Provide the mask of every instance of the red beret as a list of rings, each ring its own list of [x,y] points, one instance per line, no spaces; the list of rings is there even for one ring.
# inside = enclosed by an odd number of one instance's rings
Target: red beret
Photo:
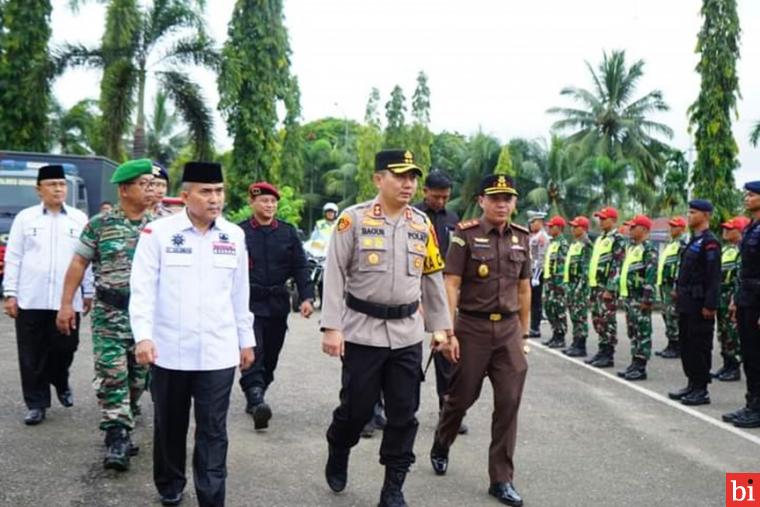
[[[269,183],[265,182],[257,182],[249,185],[249,193],[251,197],[255,197],[259,195],[272,195],[278,200],[280,199],[280,195],[278,189],[273,185]]]
[[[612,207],[606,207],[594,213],[594,216],[603,219],[611,218],[614,219],[618,219],[618,213],[616,209]]]

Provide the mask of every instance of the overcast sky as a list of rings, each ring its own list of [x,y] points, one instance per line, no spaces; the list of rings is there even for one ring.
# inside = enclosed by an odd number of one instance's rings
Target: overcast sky
[[[576,0],[572,1],[534,0],[530,2],[511,0],[285,0],[286,25],[290,35],[293,71],[300,79],[304,122],[331,115],[361,121],[371,87],[379,87],[384,105],[393,86],[399,83],[410,100],[418,71],[425,70],[430,80],[432,129],[475,133],[479,128],[502,139],[547,137],[554,117],[545,113],[548,107],[572,104],[559,96],[560,88],[570,85],[592,88],[584,60],[597,65],[604,50],[625,49],[629,61],[642,58],[646,63],[637,96],[659,87],[672,110],[655,118],[674,129],[673,145],[688,152],[691,147],[686,110],[699,93],[699,76],[694,70],[699,56],[693,52],[701,22],[699,11],[702,0]],[[742,96],[733,130],[740,148],[738,182],[760,178],[760,148],[752,148],[747,139],[752,125],[760,119],[760,0],[738,0],[742,29],[739,73]],[[104,8],[88,4],[75,15],[66,9],[67,0],[54,0],[53,41],[97,44],[103,32]],[[69,71],[55,83],[55,93],[66,107],[85,97],[98,98],[100,73],[94,71]],[[207,16],[210,33],[220,45],[224,42],[234,0],[208,0]],[[193,72],[214,106],[219,99],[213,74],[201,70]],[[232,145],[221,119],[217,114],[217,145],[227,148]]]

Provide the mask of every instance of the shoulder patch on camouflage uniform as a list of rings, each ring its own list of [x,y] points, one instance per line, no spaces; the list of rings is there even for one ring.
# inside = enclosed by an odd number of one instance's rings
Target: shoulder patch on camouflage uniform
[[[465,230],[470,229],[480,224],[478,219],[471,219],[473,220],[462,221],[457,224],[457,228],[461,230]]]

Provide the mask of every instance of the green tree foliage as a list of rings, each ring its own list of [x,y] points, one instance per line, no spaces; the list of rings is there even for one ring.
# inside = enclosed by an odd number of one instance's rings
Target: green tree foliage
[[[384,147],[390,149],[405,149],[407,142],[405,116],[407,109],[406,102],[406,98],[401,87],[397,84],[392,90],[389,101],[385,105],[386,126],[385,133]]]
[[[531,209],[543,210],[552,215],[561,215],[565,217],[573,217],[585,211],[582,207],[588,199],[588,182],[587,175],[577,169],[577,148],[570,146],[560,138],[554,135],[545,159],[539,162],[533,161],[526,161],[521,166],[521,176],[538,184],[529,191],[521,194],[523,202]]]
[[[467,154],[462,166],[462,171],[455,175],[458,185],[459,195],[451,201],[450,207],[462,217],[467,218],[479,215],[480,209],[477,203],[477,197],[481,180],[487,175],[492,174],[497,164],[501,148],[499,141],[495,138],[482,132],[479,132],[470,138],[467,147]]]
[[[92,99],[85,99],[77,103],[69,109],[63,108],[54,98],[50,105],[49,122],[48,145],[54,153],[85,155],[90,155],[102,152],[102,139],[100,135],[101,128],[100,123],[102,119],[97,105],[97,101]]]
[[[755,124],[752,129],[750,135],[750,141],[752,145],[756,147],[757,146],[759,141],[760,141],[760,121],[756,123]]]
[[[278,208],[276,216],[279,220],[298,226],[301,221],[301,215],[305,201],[297,196],[297,192],[291,187],[286,185],[278,189],[280,193],[280,198],[278,202]],[[234,223],[240,223],[250,218],[252,213],[249,206],[246,205],[234,211],[226,214],[227,219]]]
[[[293,76],[290,80],[288,91],[285,95],[286,116],[284,122],[284,128],[281,132],[281,141],[282,151],[279,160],[280,168],[278,182],[291,187],[298,193],[303,192],[304,172],[304,141],[302,129],[300,122],[301,113],[300,98],[300,90],[297,78]]]
[[[653,214],[664,213],[668,215],[672,215],[685,212],[688,199],[688,187],[689,165],[682,151],[673,150],[668,156],[665,166],[665,171],[659,181],[657,186],[658,192]]]
[[[186,126],[194,151],[194,158],[209,159],[212,153],[213,139],[213,117],[199,86],[182,67],[190,65],[203,66],[216,71],[219,61],[219,56],[205,30],[201,12],[204,2],[185,0],[155,0],[146,5],[134,0],[110,0],[106,13],[106,27],[99,47],[91,48],[76,44],[66,44],[58,49],[56,61],[59,72],[71,66],[78,66],[102,69],[100,104],[104,119],[102,123],[105,155],[116,160],[122,160],[128,155],[123,142],[127,131],[133,126],[131,156],[140,157],[146,155],[146,84],[149,76],[157,80],[160,88],[173,103]]]
[[[736,0],[703,0],[701,12],[704,25],[699,33],[696,51],[701,54],[696,69],[702,78],[699,96],[689,109],[690,124],[694,131],[697,156],[692,175],[693,192],[695,196],[710,199],[716,207],[715,221],[723,221],[735,213],[735,185],[733,172],[738,166],[737,154],[738,150],[731,128],[731,115],[736,113],[736,102],[739,94],[737,69],[740,29]]]
[[[408,134],[407,146],[402,147],[411,149],[415,156],[415,161],[423,170],[423,180],[427,174],[431,166],[431,154],[432,134],[429,129],[430,115],[430,91],[427,81],[427,77],[425,73],[420,71],[417,77],[417,84],[412,99],[412,116],[413,122]],[[421,184],[418,189],[418,197],[422,196]]]
[[[48,114],[53,67],[48,52],[48,42],[51,34],[50,17],[52,8],[50,0],[5,0],[0,3],[0,145],[3,149],[37,151],[48,151]]]
[[[171,110],[166,93],[160,89],[155,97],[152,113],[148,121],[146,137],[147,149],[146,155],[151,159],[159,162],[166,167],[179,155],[180,150],[190,142],[185,131],[180,130],[178,117],[175,111]]]
[[[290,49],[287,31],[284,25],[282,0],[238,0],[234,8],[222,54],[223,59],[218,81],[220,97],[219,108],[225,118],[230,136],[234,138],[232,165],[229,172],[231,178],[242,186],[251,181],[271,179],[278,144],[277,125],[277,102],[286,99],[293,88],[290,71]],[[245,194],[241,192],[231,196],[231,201],[239,207],[244,201]]]
[[[383,135],[380,129],[380,115],[379,111],[380,95],[378,88],[372,88],[365,109],[365,125],[360,128],[356,143],[357,151],[357,164],[355,180],[356,188],[356,202],[362,202],[373,198],[376,194],[376,189],[372,180],[375,164],[375,154],[383,148]]]
[[[494,170],[494,174],[505,175],[515,177],[515,172],[513,166],[512,160],[508,145],[504,145],[501,149],[499,155],[498,161],[496,166]]]

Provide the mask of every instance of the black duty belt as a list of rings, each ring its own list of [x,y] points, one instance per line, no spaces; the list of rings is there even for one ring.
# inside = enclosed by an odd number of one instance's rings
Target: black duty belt
[[[419,300],[409,304],[397,305],[387,305],[366,301],[355,297],[348,292],[346,299],[346,304],[348,308],[375,318],[387,320],[393,320],[406,318],[413,315],[417,312],[419,305]]]
[[[111,289],[97,288],[96,291],[96,296],[97,300],[121,310],[128,310],[130,297],[130,293],[125,293],[120,291]]]
[[[495,322],[508,319],[518,312],[484,312],[465,310],[459,309],[459,313],[469,316],[485,320],[489,320]]]

